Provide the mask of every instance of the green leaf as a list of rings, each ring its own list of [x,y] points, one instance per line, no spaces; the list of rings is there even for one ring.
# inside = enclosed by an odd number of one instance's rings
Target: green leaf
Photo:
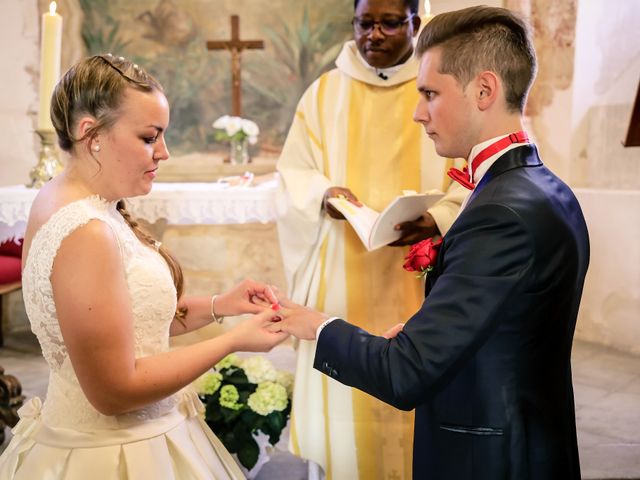
[[[259,454],[259,448],[257,444],[253,438],[250,438],[250,440],[244,443],[237,453],[238,458],[240,462],[245,468],[250,469],[254,467],[257,462]]]
[[[224,420],[224,416],[222,411],[222,407],[218,403],[219,399],[219,395],[214,395],[212,399],[208,399],[205,409],[205,417],[207,421],[211,420],[217,422]]]
[[[242,369],[235,369],[226,376],[225,381],[236,386],[241,385],[245,385],[249,384],[248,380],[245,373]]]
[[[267,416],[267,422],[272,430],[275,431],[281,432],[284,428],[286,424],[286,420],[283,415],[279,412],[273,412]]]
[[[220,410],[224,423],[229,424],[235,422],[238,417],[243,413],[243,409],[237,410],[230,409],[219,405],[218,407]]]

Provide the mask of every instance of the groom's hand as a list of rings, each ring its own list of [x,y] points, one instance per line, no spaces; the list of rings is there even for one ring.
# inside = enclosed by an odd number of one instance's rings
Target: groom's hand
[[[316,337],[316,332],[319,326],[326,321],[330,317],[324,313],[315,310],[308,307],[302,306],[287,300],[281,302],[281,306],[278,312],[281,320],[273,325],[279,330],[290,334],[300,339],[309,340],[314,340]]]

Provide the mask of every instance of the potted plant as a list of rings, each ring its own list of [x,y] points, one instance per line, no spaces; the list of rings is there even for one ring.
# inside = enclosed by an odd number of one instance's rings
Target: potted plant
[[[246,469],[250,479],[268,459],[265,447],[266,439],[272,446],[278,442],[290,416],[293,384],[293,377],[291,373],[276,370],[269,360],[261,356],[255,356],[242,359],[232,353],[219,362],[212,371],[203,375],[196,384],[201,399],[205,405],[205,421],[229,451],[236,456],[240,465]]]

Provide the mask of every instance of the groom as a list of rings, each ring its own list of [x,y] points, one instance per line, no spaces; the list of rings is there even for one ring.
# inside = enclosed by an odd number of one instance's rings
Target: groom
[[[542,164],[537,150],[522,130],[522,112],[536,69],[536,59],[526,23],[506,9],[487,7],[475,7],[436,16],[421,33],[416,50],[421,62],[417,84],[421,95],[414,118],[423,125],[441,157],[467,157],[470,171],[453,173],[473,191],[440,247],[437,260],[428,277],[424,304],[393,339],[374,336],[344,321],[285,301],[281,328],[303,339],[319,338],[313,367],[338,381],[358,388],[405,411],[415,407],[414,478],[453,480],[484,479],[580,479],[570,361],[573,333],[589,257],[588,235],[582,212],[571,190]]]

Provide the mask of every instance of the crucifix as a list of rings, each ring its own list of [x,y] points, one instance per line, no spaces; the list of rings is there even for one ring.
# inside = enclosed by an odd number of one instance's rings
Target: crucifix
[[[230,50],[232,58],[232,66],[231,70],[232,76],[232,116],[241,116],[241,52],[245,49],[264,49],[264,42],[261,40],[240,40],[239,31],[239,15],[231,15],[231,39],[220,41],[207,41],[207,50]]]

